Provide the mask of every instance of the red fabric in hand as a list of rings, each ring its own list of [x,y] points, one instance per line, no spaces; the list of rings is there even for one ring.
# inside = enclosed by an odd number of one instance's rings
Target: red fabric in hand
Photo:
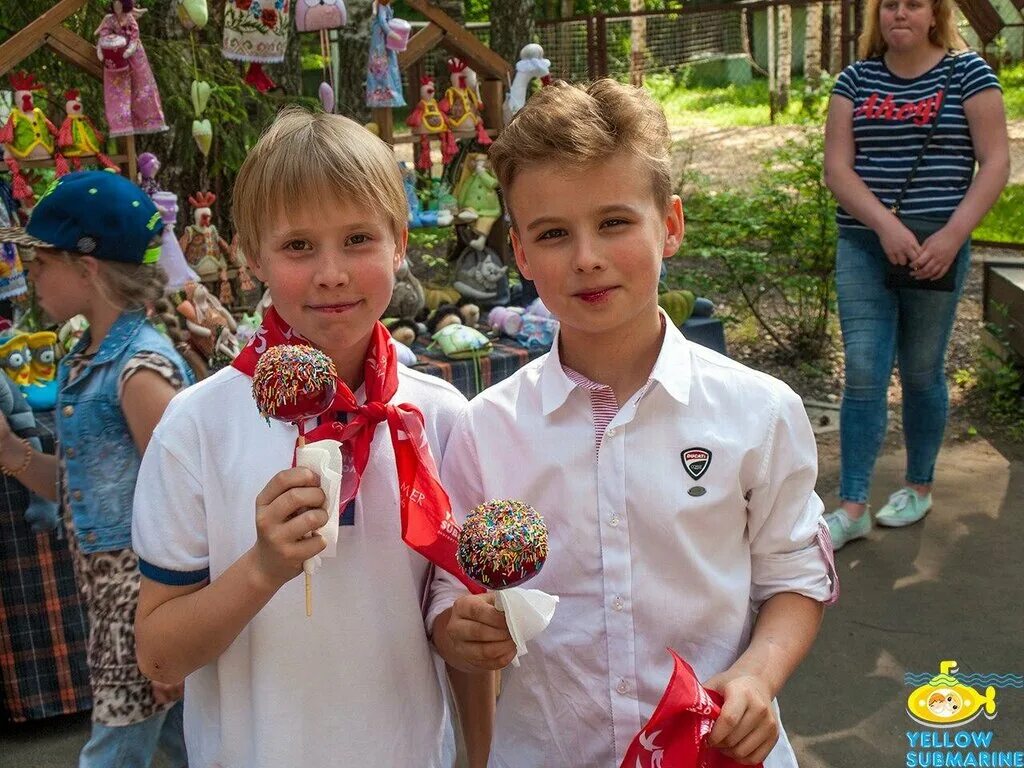
[[[692,668],[672,650],[668,649],[674,661],[674,669],[666,689],[650,720],[633,739],[619,768],[740,768],[741,764],[727,757],[720,751],[707,745],[706,738],[721,712],[723,698],[718,692],[705,689],[698,681]]]

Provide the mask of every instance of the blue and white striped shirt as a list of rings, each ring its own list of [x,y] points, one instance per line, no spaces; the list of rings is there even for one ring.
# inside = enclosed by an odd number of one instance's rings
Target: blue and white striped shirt
[[[963,103],[983,90],[1000,87],[997,77],[988,64],[976,52],[968,51],[954,57],[948,55],[929,71],[914,79],[899,78],[889,70],[882,57],[861,60],[845,68],[838,77],[832,92],[854,103],[855,171],[887,208],[893,204],[919,153],[938,108],[942,107],[937,127],[923,159],[901,204],[901,214],[947,221],[965,195],[974,174],[975,157]],[[866,228],[840,206],[837,212],[837,224],[842,227]],[[955,67],[948,94],[942,94],[952,57]]]

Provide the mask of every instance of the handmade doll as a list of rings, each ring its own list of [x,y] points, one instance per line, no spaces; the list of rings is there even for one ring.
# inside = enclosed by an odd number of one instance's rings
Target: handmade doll
[[[20,391],[8,377],[0,373],[0,411],[7,420],[15,434],[24,437],[36,451],[42,451],[36,420],[32,409]],[[56,528],[58,520],[58,504],[48,501],[29,490],[29,502],[24,513],[24,517],[34,533],[44,533]]]
[[[16,333],[0,343],[0,364],[8,376],[19,388],[27,386],[30,382],[32,377],[31,368],[31,357],[28,348],[29,335],[24,333]]]
[[[424,209],[416,189],[416,174],[409,164],[402,162],[401,166],[403,175],[403,183],[406,194],[409,228],[448,226],[453,223],[453,215],[450,207],[442,207],[439,202],[437,210]]]
[[[230,258],[237,268],[238,286],[237,284],[238,302],[244,306],[249,306],[259,301],[262,294],[262,287],[253,280],[247,266],[247,259],[240,245],[240,238],[237,231],[232,239],[230,246]]]
[[[219,293],[224,303],[230,303],[231,293],[228,275],[228,265],[227,258],[230,254],[230,246],[220,235],[216,227],[212,222],[212,212],[210,207],[216,200],[216,195],[209,192],[201,192],[188,198],[194,210],[194,223],[187,226],[179,243],[188,263],[198,275],[200,280],[211,289],[219,283]]]
[[[402,262],[396,274],[395,284],[390,304],[385,312],[385,316],[412,320],[416,318],[425,305],[426,301],[422,285],[412,272],[407,260]]]
[[[552,62],[545,58],[543,49],[539,44],[531,43],[521,49],[520,58],[516,65],[516,72],[503,105],[503,117],[506,125],[510,122],[514,114],[525,105],[528,95],[530,82],[534,79],[539,79],[543,87],[551,83],[550,67]]]
[[[138,186],[152,198],[155,193],[163,191],[156,177],[162,167],[157,156],[150,152],[144,152],[139,155],[137,159],[138,173]]]
[[[159,190],[149,195],[160,213],[164,226],[161,235],[161,250],[158,264],[164,269],[168,279],[167,291],[181,290],[188,282],[197,282],[200,278],[187,262],[175,233],[178,209],[178,198],[173,192]]]
[[[333,80],[333,68],[331,60],[332,48],[327,31],[345,26],[347,22],[347,11],[343,0],[295,0],[295,13],[296,27],[299,32],[319,32],[323,80],[319,86],[318,93],[324,110],[329,113],[334,113],[336,104]]]
[[[458,149],[448,126],[447,119],[440,109],[436,96],[436,91],[433,78],[429,76],[421,77],[420,100],[405,121],[412,129],[412,134],[420,136],[416,165],[420,170],[429,171],[432,167],[430,152],[430,138],[440,138],[443,160],[446,165],[455,155]]]
[[[460,242],[464,246],[455,261],[455,279],[452,285],[464,299],[471,301],[484,309],[508,303],[510,296],[507,267],[503,265],[497,253],[486,245],[486,235],[477,231],[471,224],[457,224],[456,229]]]
[[[107,13],[97,31],[97,56],[104,65],[104,98],[109,132],[112,137],[167,131],[158,89],[141,40],[135,10],[135,0],[112,0]]]
[[[81,170],[80,157],[94,157],[105,167],[119,172],[119,168],[102,152],[103,136],[89,117],[84,114],[79,90],[71,89],[65,92],[66,104],[66,117],[59,130],[58,141],[62,154],[69,159],[76,170]]]
[[[36,82],[34,75],[20,72],[11,74],[10,81],[14,91],[14,104],[7,121],[0,130],[0,142],[4,147],[4,161],[12,175],[14,197],[19,200],[31,200],[32,189],[21,172],[19,161],[54,158],[58,175],[66,174],[69,168],[60,153],[54,154],[58,131],[42,110],[35,105],[33,91],[42,90],[42,85]]]
[[[177,307],[177,311],[184,317],[191,345],[203,360],[211,373],[229,363],[238,354],[239,346],[234,334],[237,329],[237,324],[233,317],[215,297],[201,284],[189,284],[185,290],[185,298]]]
[[[498,192],[498,181],[488,169],[486,156],[482,155],[471,156],[472,164],[464,174],[456,191],[458,205],[460,212],[473,211],[477,216],[475,227],[481,233],[489,235],[493,225],[502,213],[501,204]]]
[[[30,382],[21,388],[32,410],[51,410],[55,407],[58,391],[56,379],[57,334],[51,331],[42,331],[29,334],[27,341],[30,359]]]
[[[288,33],[291,23],[291,10],[292,0],[227,0],[224,7],[224,28],[222,50],[224,57],[231,60],[250,63],[244,80],[262,93],[276,86],[262,68],[262,63],[283,63],[288,41]]]
[[[457,324],[462,324],[462,318],[458,307],[452,304],[443,304],[432,312],[426,323],[428,335],[433,336],[435,333],[448,325]]]
[[[24,269],[17,246],[12,243],[0,243],[0,299],[9,299],[26,293],[28,288]],[[20,223],[17,204],[10,184],[4,180],[0,180],[0,228],[16,226]]]
[[[493,143],[486,132],[481,115],[484,105],[474,88],[470,86],[469,70],[466,62],[458,58],[451,58],[447,62],[451,78],[451,86],[447,89],[439,106],[447,118],[449,128],[457,138],[467,138],[475,135],[478,142],[485,146]]]
[[[397,52],[388,46],[388,36],[391,31],[390,24],[395,15],[389,0],[374,0],[372,14],[366,85],[366,105],[371,108],[381,107],[386,108],[403,107],[406,103],[403,94]]]

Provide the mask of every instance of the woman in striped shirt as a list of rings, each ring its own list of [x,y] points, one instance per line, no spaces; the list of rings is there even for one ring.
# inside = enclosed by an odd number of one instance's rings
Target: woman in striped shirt
[[[872,526],[867,504],[871,474],[886,431],[888,385],[894,361],[899,361],[907,458],[905,484],[875,516],[879,524],[897,528],[917,522],[929,511],[935,462],[942,440],[949,405],[943,364],[957,304],[968,271],[970,233],[995,202],[1006,183],[1009,170],[1008,142],[1001,90],[995,74],[981,56],[969,51],[955,27],[953,0],[867,0],[858,61],[841,72],[832,93],[826,127],[825,177],[838,202],[837,290],[846,361],[846,381],[841,410],[841,507],[826,516],[835,548],[866,535]],[[888,264],[909,265],[913,279],[934,282],[953,270],[953,292],[886,287]],[[925,141],[935,120],[935,132]]]

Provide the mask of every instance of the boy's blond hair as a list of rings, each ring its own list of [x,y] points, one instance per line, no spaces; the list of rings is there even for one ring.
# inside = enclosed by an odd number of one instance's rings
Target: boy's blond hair
[[[519,172],[529,167],[546,164],[580,166],[588,166],[621,154],[641,158],[649,171],[653,193],[658,204],[667,204],[672,194],[669,129],[663,111],[644,89],[622,84],[610,79],[601,79],[589,85],[571,85],[560,82],[544,88],[532,96],[490,148],[488,155],[503,190],[507,193]]]
[[[282,111],[248,154],[236,178],[233,193],[233,219],[243,252],[255,258],[259,256],[259,241],[267,226],[275,221],[279,212],[316,201],[325,204],[340,199],[365,207],[388,222],[397,242],[408,221],[407,202],[399,168],[391,148],[361,125],[343,116],[309,112],[301,108],[289,108]]]

